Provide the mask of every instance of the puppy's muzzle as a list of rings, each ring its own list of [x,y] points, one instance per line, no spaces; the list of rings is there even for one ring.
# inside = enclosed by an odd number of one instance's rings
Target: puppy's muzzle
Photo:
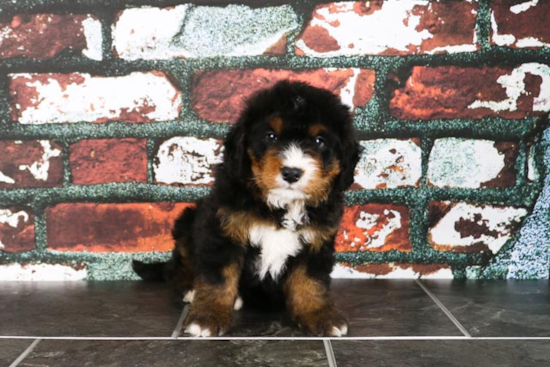
[[[303,170],[299,168],[291,167],[283,167],[281,171],[282,178],[287,182],[291,184],[298,181],[302,176],[303,174]]]

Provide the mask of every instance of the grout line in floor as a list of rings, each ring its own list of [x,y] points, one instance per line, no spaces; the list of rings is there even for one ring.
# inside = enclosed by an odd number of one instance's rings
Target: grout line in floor
[[[171,336],[173,339],[177,339],[179,336],[181,332],[182,327],[185,320],[189,311],[189,304],[186,304],[183,309],[179,319],[173,332]]]
[[[9,367],[15,367],[19,365],[33,350],[38,344],[42,339],[38,338],[33,341],[23,352]]]
[[[462,334],[468,338],[472,338],[471,334],[467,330],[446,307],[419,279],[415,279],[415,281],[424,291],[437,305],[447,316],[453,323],[462,333]]]
[[[336,361],[334,353],[330,339],[323,339],[323,343],[327,357],[328,367],[337,367]]]
[[[233,340],[252,340],[279,341],[284,340],[295,341],[318,340],[322,341],[328,339],[324,337],[256,337],[252,336],[244,337],[230,337],[226,336],[218,337],[179,337],[175,339],[171,337],[61,337],[46,336],[42,337],[18,336],[0,336],[0,340],[4,339],[23,340],[32,340],[36,339],[45,340],[73,340],[77,341],[81,340],[100,341],[145,341],[149,340],[166,341],[179,341],[192,340],[205,341],[220,340],[224,341]],[[332,338],[329,340],[344,341],[352,340],[361,341],[412,341],[416,340],[423,341],[466,340],[491,340],[496,341],[500,340],[517,341],[550,341],[550,337],[478,337],[456,336],[370,336],[368,337],[344,337]]]

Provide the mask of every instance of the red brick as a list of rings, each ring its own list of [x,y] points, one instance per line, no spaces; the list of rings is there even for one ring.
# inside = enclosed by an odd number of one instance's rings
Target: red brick
[[[34,214],[26,208],[21,208],[9,207],[7,208],[0,208],[0,251],[13,252],[22,252],[31,250],[35,248],[35,233]]]
[[[125,139],[111,139],[83,140],[71,145],[69,149],[69,156],[72,178],[72,182],[76,184],[94,184],[114,182],[147,182],[147,164],[146,139],[142,139],[124,138]]]
[[[39,124],[89,122],[99,123],[116,120],[131,122],[150,122],[177,119],[181,108],[181,93],[168,76],[161,72],[154,71],[150,72],[134,72],[127,75],[110,77],[76,73],[64,74],[10,74],[11,119],[22,124]]]
[[[410,75],[401,76],[394,74],[390,76],[391,83],[399,85],[394,91],[390,104],[391,115],[399,118],[417,120],[421,119],[456,118],[478,119],[488,116],[498,116],[511,119],[544,114],[550,106],[550,99],[542,87],[544,78],[547,83],[550,79],[549,66],[541,64],[531,63],[520,65],[514,68],[492,67],[477,68],[473,67],[462,68],[454,66],[428,67],[418,66],[412,68]]]
[[[235,122],[243,108],[246,99],[256,92],[274,85],[278,81],[285,79],[306,82],[314,86],[327,89],[338,95],[343,96],[347,93],[344,89],[350,88],[352,93],[351,101],[346,101],[356,107],[361,107],[367,104],[372,96],[375,79],[374,71],[366,69],[322,69],[284,70],[254,69],[250,70],[230,69],[231,70],[200,71],[193,77],[192,105],[200,117],[215,122]],[[357,80],[353,85],[353,77],[358,74]],[[351,97],[347,94],[346,100]]]
[[[357,205],[345,208],[341,223],[336,237],[335,244],[336,251],[340,252],[353,251],[375,251],[379,252],[392,250],[407,251],[411,251],[411,246],[409,238],[409,221],[410,215],[407,207],[393,204],[366,204],[362,205]]]
[[[76,51],[80,53],[88,47],[101,47],[100,41],[98,45],[90,45],[91,40],[87,40],[85,32],[85,22],[98,22],[93,16],[87,15],[63,14],[21,14],[13,16],[9,21],[4,23],[0,22],[0,59],[15,57],[24,57],[42,60],[52,58],[67,50]],[[94,50],[89,57],[96,59],[101,58],[101,54],[97,55],[98,51]],[[100,37],[100,33],[93,36]]]
[[[5,188],[38,187],[53,187],[62,185],[63,173],[62,150],[61,146],[53,142],[45,140],[21,141],[0,141],[0,189]]]
[[[64,251],[116,252],[168,251],[174,247],[171,232],[175,220],[184,208],[193,204],[183,203],[118,203],[114,204],[74,203],[59,204],[46,209],[48,247],[53,250]]]
[[[480,47],[475,40],[475,31],[478,2],[457,1],[453,2],[395,1],[379,1],[344,2],[321,4],[314,9],[311,20],[297,40],[296,53],[300,55],[327,57],[371,54],[380,55],[399,55],[474,51]]]
[[[536,2],[530,1],[504,0],[494,0],[491,2],[492,8],[492,19],[491,42],[496,45],[505,46],[516,48],[537,48],[550,46],[550,27],[548,27],[548,20],[550,12],[550,2],[542,0]]]

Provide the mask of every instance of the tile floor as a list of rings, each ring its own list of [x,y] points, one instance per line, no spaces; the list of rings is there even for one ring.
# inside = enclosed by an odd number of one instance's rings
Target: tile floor
[[[221,340],[193,340],[180,332],[185,311],[172,302],[165,285],[139,282],[34,282],[0,282],[0,366],[209,366],[485,366],[550,366],[550,289],[548,281],[337,280],[333,285],[336,300],[350,320],[350,334],[345,338],[337,339],[307,338],[296,329],[287,315],[278,313],[266,314],[245,310],[237,312],[232,331]]]

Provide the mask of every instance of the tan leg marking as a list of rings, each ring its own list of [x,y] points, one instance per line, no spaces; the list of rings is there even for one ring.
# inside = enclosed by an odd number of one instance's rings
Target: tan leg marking
[[[284,285],[283,289],[286,297],[287,306],[293,318],[300,326],[305,333],[318,336],[341,336],[347,334],[347,323],[346,319],[334,305],[328,288],[308,275],[305,266],[300,266],[292,271]]]
[[[231,264],[221,271],[224,279],[223,284],[210,284],[202,279],[196,279],[194,287],[194,299],[189,312],[186,331],[194,336],[204,336],[202,337],[221,335],[228,331],[232,320],[233,310],[238,293],[238,286],[241,264]]]

